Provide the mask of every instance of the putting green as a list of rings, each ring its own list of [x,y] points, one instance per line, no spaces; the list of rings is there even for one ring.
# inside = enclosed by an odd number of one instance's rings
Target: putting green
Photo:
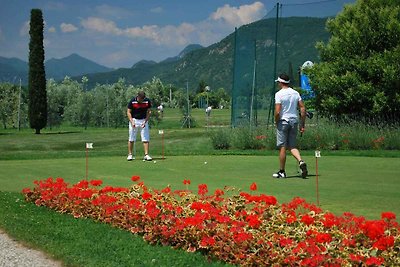
[[[278,162],[278,156],[169,156],[164,160],[155,157],[153,162],[144,162],[140,159],[129,162],[123,157],[93,157],[88,159],[88,179],[102,179],[105,185],[128,186],[132,184],[130,178],[134,175],[139,175],[146,185],[152,188],[160,189],[170,185],[172,189],[184,189],[183,180],[188,179],[192,181],[189,189],[197,192],[197,184],[207,184],[211,194],[215,189],[230,186],[250,192],[249,185],[254,182],[259,186],[256,192],[276,196],[279,202],[286,202],[297,196],[304,198],[309,202],[317,203],[317,194],[316,159],[310,156],[306,157],[310,174],[308,179],[302,179],[297,177],[297,168],[294,158],[288,157],[286,172],[290,178],[282,179],[272,179],[272,173],[277,170]],[[338,214],[348,212],[374,219],[380,218],[380,212],[391,211],[400,216],[400,158],[394,158],[352,157],[322,156],[318,161],[318,187],[320,207]],[[33,180],[61,177],[71,184],[86,178],[86,158],[74,158],[72,159],[14,160],[0,161],[0,190],[18,192],[25,187],[33,187]]]

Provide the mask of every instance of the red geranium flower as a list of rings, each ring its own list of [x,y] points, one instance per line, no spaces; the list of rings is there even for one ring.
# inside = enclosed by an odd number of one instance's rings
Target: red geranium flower
[[[383,219],[392,220],[396,220],[396,215],[394,213],[390,212],[384,212],[381,214],[381,218]]]
[[[140,176],[135,176],[135,175],[131,177],[131,179],[134,183],[135,182],[140,180]]]
[[[208,193],[208,188],[206,184],[200,184],[198,187],[198,194],[202,196],[203,196]]]
[[[368,266],[380,266],[384,263],[384,259],[380,257],[371,257],[366,260],[367,267]]]
[[[301,222],[305,223],[306,225],[310,225],[314,223],[314,218],[311,216],[307,214],[305,215],[301,218]]]
[[[206,247],[215,245],[216,241],[215,241],[214,237],[212,237],[204,236],[201,241],[200,244],[201,247]]]
[[[150,199],[152,196],[153,195],[147,192],[145,192],[142,194],[142,198],[145,200]]]
[[[321,243],[328,243],[332,241],[332,236],[330,234],[326,233],[318,233],[316,236],[316,242]]]
[[[22,191],[23,194],[27,194],[31,192],[31,189],[29,188],[24,188]]]
[[[378,249],[382,251],[388,249],[386,248],[393,247],[394,245],[394,237],[392,236],[386,236],[379,238],[373,245],[373,247]]]
[[[101,186],[103,182],[102,180],[91,180],[90,183],[92,186]]]
[[[257,185],[254,181],[250,186],[250,190],[255,191],[257,190]]]

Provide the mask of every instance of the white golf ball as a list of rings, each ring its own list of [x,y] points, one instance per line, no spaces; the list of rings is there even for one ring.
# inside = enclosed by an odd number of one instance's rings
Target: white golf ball
[[[156,161],[153,162],[156,163]]]
[[[205,164],[207,164],[206,160],[204,163]]]

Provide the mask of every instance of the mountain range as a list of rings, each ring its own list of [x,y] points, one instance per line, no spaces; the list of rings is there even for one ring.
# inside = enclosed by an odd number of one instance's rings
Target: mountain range
[[[253,59],[248,57],[255,57],[257,62],[257,69],[255,74],[257,87],[265,87],[271,84],[276,73],[285,72],[291,74],[296,85],[299,79],[297,73],[301,65],[306,61],[319,62],[319,55],[315,46],[318,41],[327,42],[330,36],[325,27],[327,18],[299,17],[280,18],[278,38],[276,43],[276,19],[264,19],[241,27],[220,41],[207,47],[196,45],[189,46],[176,57],[167,59],[157,63],[153,61],[141,61],[135,64],[130,68],[121,68],[105,73],[93,73],[87,75],[89,88],[99,84],[113,84],[120,78],[124,78],[126,83],[138,85],[150,80],[154,77],[160,78],[165,85],[171,85],[180,88],[185,88],[188,83],[191,91],[197,89],[200,83],[205,83],[213,89],[223,88],[229,93],[232,86],[234,64],[238,67],[247,67],[248,73],[243,75],[253,75]],[[235,46],[235,38],[238,43],[238,51],[245,38],[248,47],[255,47],[255,55],[241,56],[235,56],[234,50]],[[82,77],[72,77],[79,81]],[[238,41],[238,36],[242,37],[242,41]],[[276,67],[274,57],[276,49]]]
[[[319,57],[315,45],[319,41],[326,42],[330,36],[325,27],[327,18],[297,17],[281,18],[279,22],[278,34],[276,34],[276,19],[264,19],[241,27],[220,41],[207,47],[199,45],[189,45],[178,55],[159,62],[144,60],[137,62],[130,68],[110,69],[74,54],[60,60],[52,59],[45,62],[47,78],[62,79],[67,75],[78,81],[85,75],[88,79],[88,88],[93,87],[97,84],[113,83],[124,77],[126,83],[139,85],[157,76],[165,84],[171,84],[177,87],[185,87],[188,82],[191,88],[196,88],[200,82],[204,82],[212,88],[223,88],[229,92],[232,86],[234,64],[245,64],[246,58],[235,56],[234,50],[236,39],[238,50],[242,44],[238,39],[247,40],[247,45],[254,47],[255,55],[247,55],[254,58],[257,64],[256,81],[258,86],[266,86],[273,79],[274,73],[285,72],[293,75],[305,61],[318,61]],[[27,73],[27,64],[17,59],[0,58],[0,82],[6,80],[10,81],[15,77],[21,77],[23,73]],[[249,76],[253,71],[253,66],[249,66]],[[250,59],[251,65],[254,60]]]
[[[45,62],[46,79],[52,78],[56,80],[60,80],[67,76],[71,77],[85,74],[107,72],[112,71],[113,69],[98,64],[77,54],[72,54],[68,56],[60,59],[51,58]],[[0,82],[4,82],[19,83],[19,78],[24,85],[28,83],[28,72],[29,70],[28,63],[17,58],[10,58],[0,57]]]

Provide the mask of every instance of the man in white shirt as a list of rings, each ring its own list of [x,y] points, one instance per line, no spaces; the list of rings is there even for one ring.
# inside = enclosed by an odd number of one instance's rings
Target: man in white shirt
[[[300,133],[302,134],[305,129],[305,125],[306,111],[305,106],[301,98],[300,94],[289,86],[290,82],[288,75],[282,74],[275,80],[281,89],[275,94],[275,122],[277,129],[277,146],[279,149],[279,154],[280,170],[276,173],[272,174],[274,178],[286,178],[285,166],[286,162],[286,150],[290,150],[291,154],[295,157],[298,162],[301,172],[302,177],[305,179],[308,173],[306,164],[302,159],[299,151],[296,147],[296,140],[298,128],[300,123]],[[298,116],[298,111],[300,108],[300,122]]]

